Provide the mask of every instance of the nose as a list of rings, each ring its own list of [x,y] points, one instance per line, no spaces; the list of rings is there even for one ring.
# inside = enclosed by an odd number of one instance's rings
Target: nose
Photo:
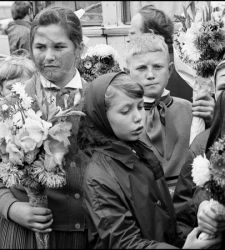
[[[147,79],[149,80],[153,80],[154,79],[154,75],[152,69],[150,68],[148,68],[147,75]]]
[[[54,51],[50,48],[46,50],[45,59],[46,62],[51,62],[55,60],[55,56]]]
[[[134,115],[134,122],[136,123],[140,123],[142,119],[142,115],[140,110],[138,109],[136,109]]]

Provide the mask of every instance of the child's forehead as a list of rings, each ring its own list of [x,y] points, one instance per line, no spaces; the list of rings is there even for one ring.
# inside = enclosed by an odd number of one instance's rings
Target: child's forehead
[[[70,40],[67,33],[63,27],[61,25],[57,24],[50,24],[52,25],[42,26],[38,27],[36,31],[33,39],[39,42],[48,42],[55,43],[64,42],[68,40]]]
[[[167,56],[165,52],[163,51],[157,50],[159,51],[149,51],[137,53],[135,53],[131,56],[130,57],[130,61],[136,63],[142,62],[142,63],[151,61],[152,62],[162,62],[167,61]]]

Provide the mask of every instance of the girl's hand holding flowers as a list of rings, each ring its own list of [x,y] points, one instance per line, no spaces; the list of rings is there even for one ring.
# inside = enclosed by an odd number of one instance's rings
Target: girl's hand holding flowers
[[[197,217],[198,223],[198,225],[202,232],[204,232],[210,235],[217,234],[223,232],[225,229],[225,216],[219,215],[210,207],[209,202],[208,200],[204,200],[199,206]]]
[[[24,202],[14,202],[11,206],[8,213],[8,217],[13,221],[35,232],[44,233],[48,233],[52,231],[50,227],[53,222],[53,216],[51,210],[47,208],[39,207],[34,207],[29,204],[30,203]]]
[[[193,100],[192,107],[192,112],[193,116],[199,117],[204,119],[205,122],[207,127],[210,127],[211,124],[213,119],[215,105],[215,101],[213,97],[211,96],[209,92],[205,91],[200,92],[197,97]]]

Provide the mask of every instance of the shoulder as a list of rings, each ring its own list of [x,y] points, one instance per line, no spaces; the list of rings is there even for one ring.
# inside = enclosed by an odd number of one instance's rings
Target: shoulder
[[[103,154],[104,153],[95,152],[92,156],[91,160],[87,166],[85,174],[85,180],[87,185],[98,185],[106,187],[113,189],[116,185],[115,176],[113,175],[113,171],[110,165],[112,162],[112,158]]]
[[[180,114],[182,113],[186,116],[188,115],[189,117],[192,116],[192,105],[190,101],[180,98],[176,97],[173,97],[173,102],[171,106],[170,107],[171,110],[173,110],[173,112],[179,112]]]
[[[173,104],[177,104],[176,105],[178,104],[182,106],[182,107],[186,107],[190,108],[192,104],[191,103],[191,102],[187,100],[182,98],[172,96],[174,97],[172,97],[173,99]]]

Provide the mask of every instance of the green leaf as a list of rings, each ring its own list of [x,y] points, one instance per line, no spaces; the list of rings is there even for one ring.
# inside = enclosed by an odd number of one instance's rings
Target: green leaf
[[[60,142],[63,142],[65,147],[67,147],[70,143],[68,139],[68,138],[71,134],[70,131],[72,127],[72,123],[68,122],[60,122],[56,124],[49,130],[49,135],[54,139]]]

